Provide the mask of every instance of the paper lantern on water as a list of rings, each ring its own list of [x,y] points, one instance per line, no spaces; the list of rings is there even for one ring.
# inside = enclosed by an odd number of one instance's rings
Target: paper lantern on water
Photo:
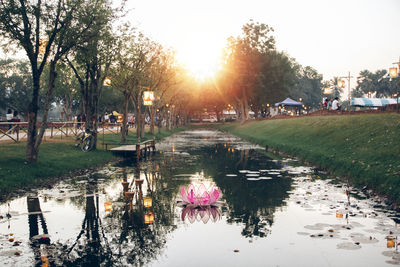
[[[105,209],[106,213],[107,212],[111,211],[112,206],[112,202],[111,201],[107,201],[104,203]]]
[[[336,217],[339,218],[343,218],[343,214],[338,212],[336,212]]]
[[[145,224],[152,224],[154,221],[154,213],[151,211],[147,212],[144,215],[144,220]]]
[[[7,239],[11,242],[15,241],[14,240],[14,234],[12,233],[9,234],[9,239]]]
[[[150,208],[152,205],[152,198],[148,196],[144,198],[144,207],[146,208]]]
[[[388,236],[387,239],[387,248],[394,248],[395,246],[395,240],[392,236]]]

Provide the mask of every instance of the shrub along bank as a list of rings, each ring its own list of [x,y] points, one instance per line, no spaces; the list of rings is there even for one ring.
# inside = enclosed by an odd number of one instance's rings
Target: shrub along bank
[[[106,151],[101,145],[103,138],[101,134],[99,134],[97,150],[88,152],[82,152],[80,148],[74,148],[73,139],[56,140],[48,142],[44,142],[40,147],[38,163],[34,164],[26,164],[25,160],[26,146],[26,142],[0,144],[0,200],[5,198],[7,194],[19,188],[23,188],[35,186],[46,182],[51,178],[55,178],[84,169],[95,167],[106,163],[115,159],[111,152]],[[155,137],[158,140],[173,134],[174,133],[186,129],[185,127],[181,127],[171,130],[173,131],[162,130],[160,134],[157,133]],[[120,134],[107,134],[103,137],[105,143],[119,144]],[[129,133],[128,144],[136,143],[137,139],[135,133]],[[142,141],[152,139],[151,133],[146,133]]]
[[[297,118],[273,120],[251,121],[244,124],[234,123],[215,126],[219,129],[233,134],[258,144],[293,155],[329,171],[333,174],[348,179],[353,184],[359,186],[365,186],[387,196],[391,199],[400,202],[400,114],[392,113],[388,114],[372,114],[337,116],[313,116]]]

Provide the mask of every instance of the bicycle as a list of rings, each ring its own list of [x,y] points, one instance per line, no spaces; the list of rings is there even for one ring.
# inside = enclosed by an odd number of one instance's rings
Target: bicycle
[[[83,152],[87,152],[93,149],[94,145],[94,140],[93,131],[86,129],[85,131],[78,134],[75,139],[75,143],[74,143],[76,147],[80,147]]]

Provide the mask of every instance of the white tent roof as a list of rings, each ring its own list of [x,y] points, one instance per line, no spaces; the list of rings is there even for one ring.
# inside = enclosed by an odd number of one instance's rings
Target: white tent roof
[[[352,98],[351,101],[351,105],[353,106],[357,106],[376,107],[381,107],[390,104],[395,104],[397,103],[397,99],[393,99],[375,98]]]

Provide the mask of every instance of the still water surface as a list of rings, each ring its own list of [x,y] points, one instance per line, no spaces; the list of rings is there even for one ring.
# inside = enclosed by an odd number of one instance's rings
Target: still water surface
[[[387,266],[400,264],[400,257],[395,246],[391,248],[398,241],[388,242],[387,236],[397,237],[400,232],[396,224],[396,213],[385,209],[384,205],[343,184],[325,176],[322,172],[308,166],[304,166],[294,159],[272,159],[258,152],[258,147],[226,134],[211,130],[194,130],[176,134],[157,145],[158,152],[152,159],[137,164],[133,162],[122,162],[111,164],[90,174],[61,182],[51,188],[44,188],[0,205],[0,266],[44,266],[48,264],[56,266],[125,266],[129,265],[162,266]],[[220,205],[193,209],[179,205],[181,187],[192,184],[217,185],[223,193]]]

